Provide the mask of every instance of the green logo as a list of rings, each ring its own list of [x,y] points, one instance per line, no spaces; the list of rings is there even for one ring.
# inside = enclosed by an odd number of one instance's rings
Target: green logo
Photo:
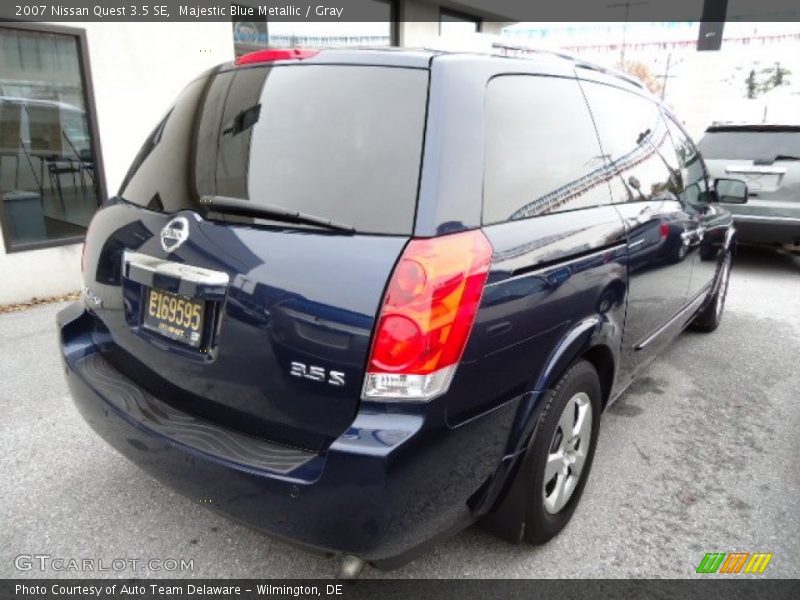
[[[718,553],[706,553],[695,572],[701,574],[729,573],[763,573],[773,557],[773,553],[748,553],[744,552],[734,553]]]

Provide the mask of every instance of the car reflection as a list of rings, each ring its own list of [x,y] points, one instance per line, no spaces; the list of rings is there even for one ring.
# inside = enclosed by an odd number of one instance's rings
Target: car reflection
[[[693,242],[693,235],[692,230],[687,230],[685,224],[678,215],[660,213],[657,217],[636,225],[630,229],[629,238],[629,266],[631,271],[638,271],[648,267],[653,267],[664,264],[674,264],[685,259]]]

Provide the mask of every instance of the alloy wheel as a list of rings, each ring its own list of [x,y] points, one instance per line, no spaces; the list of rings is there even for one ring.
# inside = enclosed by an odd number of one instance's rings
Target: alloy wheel
[[[557,427],[550,445],[545,468],[543,491],[545,511],[554,515],[564,508],[574,492],[580,480],[591,444],[592,426],[592,406],[589,396],[584,392],[578,392],[566,404],[559,419]]]

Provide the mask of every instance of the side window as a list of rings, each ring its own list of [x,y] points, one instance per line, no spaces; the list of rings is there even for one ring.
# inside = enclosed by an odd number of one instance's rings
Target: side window
[[[564,78],[522,75],[496,77],[488,84],[486,104],[486,145],[483,215],[484,224],[497,223],[611,203],[606,172],[593,124],[577,81]]]
[[[658,105],[651,101],[636,94],[612,86],[584,81],[583,86],[593,114],[604,152],[614,170],[621,177],[622,185],[614,185],[614,203],[673,199],[683,190],[674,150]]]
[[[692,141],[670,115],[665,115],[667,126],[674,146],[681,175],[682,189],[679,195],[682,201],[694,205],[703,204],[701,197],[702,192],[706,191],[706,172],[701,157]]]

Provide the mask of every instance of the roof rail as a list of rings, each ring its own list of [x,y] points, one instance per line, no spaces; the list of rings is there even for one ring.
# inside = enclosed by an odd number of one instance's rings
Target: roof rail
[[[601,72],[625,81],[641,89],[645,89],[641,81],[621,71],[603,66],[583,59],[570,52],[559,50],[541,48],[511,44],[504,42],[494,42],[491,47],[503,56],[507,56],[516,57],[535,54],[542,55],[549,55],[568,60],[574,63],[576,67],[585,68]]]

